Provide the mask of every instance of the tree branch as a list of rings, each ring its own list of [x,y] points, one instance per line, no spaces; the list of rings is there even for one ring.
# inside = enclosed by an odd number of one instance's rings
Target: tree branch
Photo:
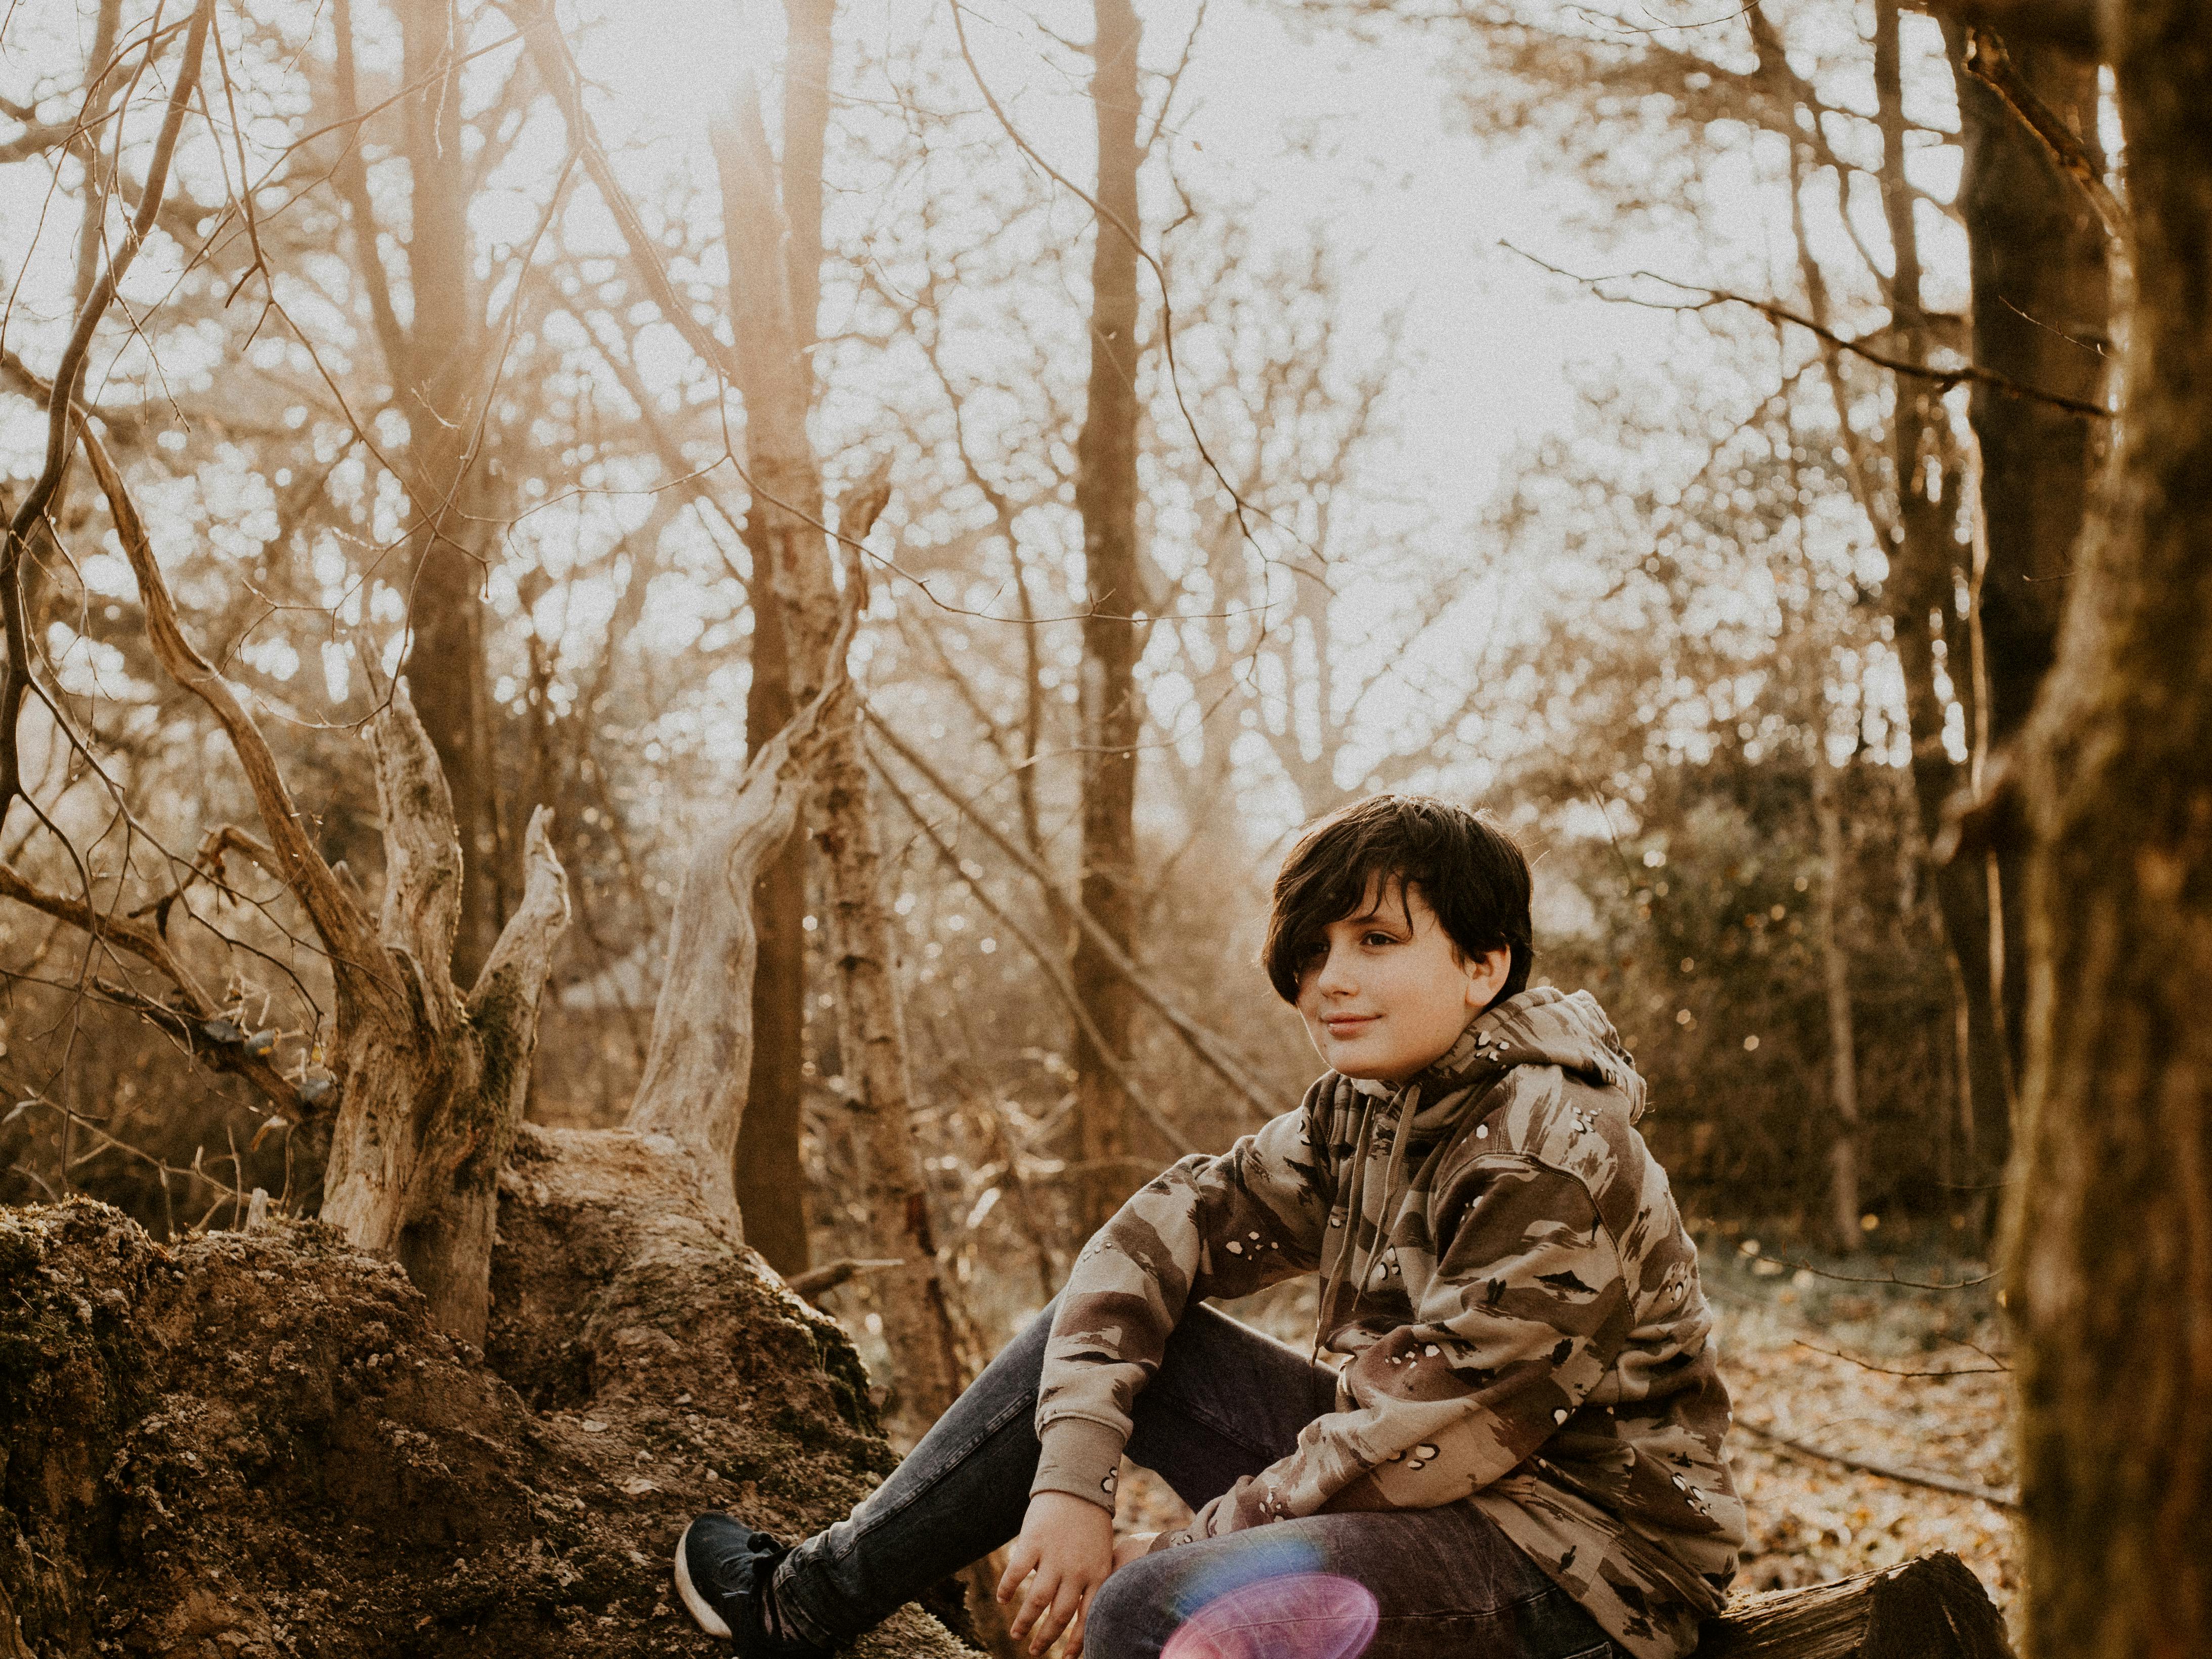
[[[1181,1155],[1198,1151],[1184,1133],[1151,1103],[1126,1067],[1104,1042],[1060,956],[1042,945],[1000,907],[978,878],[969,875],[956,853],[878,760],[876,763],[878,777],[946,867],[957,874],[994,921],[1008,931],[1042,971],[1095,1050],[1096,1055],[1131,1105]]]
[[[550,7],[538,0],[520,0],[508,8],[523,35],[526,46],[568,125],[572,143],[582,155],[587,173],[620,228],[635,271],[647,295],[702,360],[726,382],[736,382],[737,367],[732,351],[698,320],[655,254],[658,242],[645,226],[631,198],[614,173],[595,126],[583,106],[580,73]]]
[[[552,809],[541,805],[534,810],[525,836],[526,887],[522,900],[502,929],[468,998],[469,1018],[480,1027],[498,1026],[511,1045],[526,1036],[534,1040],[539,993],[550,969],[552,954],[570,919],[570,897],[567,875],[552,846]]]
[[[2106,182],[2102,172],[2071,127],[2049,106],[2019,73],[2002,39],[1989,28],[1976,26],[1968,30],[1964,60],[1966,68],[1989,88],[2042,145],[2055,164],[2080,186],[2102,222],[2108,237],[2124,256],[2133,246],[2132,222],[2127,210]]]
[[[863,715],[893,750],[1009,859],[1030,877],[1099,949],[1105,960],[1170,1026],[1193,1054],[1266,1119],[1278,1115],[1281,1103],[1227,1054],[1219,1038],[1191,1018],[1150,982],[1102,926],[1071,896],[1063,892],[1049,872],[1018,848],[912,748],[871,708],[862,705]]]
[[[85,900],[51,892],[37,885],[9,864],[0,862],[0,895],[76,927],[102,944],[129,951],[169,980],[175,989],[176,1006],[161,1003],[134,989],[98,982],[101,994],[152,1018],[185,1042],[196,1058],[212,1069],[235,1073],[254,1086],[280,1113],[295,1119],[303,1111],[297,1087],[280,1073],[265,1049],[256,1049],[240,1041],[224,1041],[201,1029],[221,1012],[180,962],[158,929],[149,923],[105,911]]]
[[[112,521],[137,581],[148,635],[158,659],[177,685],[202,700],[222,725],[248,780],[282,878],[301,903],[332,961],[342,1005],[353,999],[379,1002],[397,994],[380,969],[386,956],[368,922],[314,847],[264,734],[228,682],[213,669],[185,637],[143,525],[114,465],[88,423],[78,422],[81,445],[109,504]]]
[[[1800,1455],[1887,1480],[1971,1498],[2008,1511],[2019,1509],[2017,1492],[1992,1488],[1954,1477],[1883,1464],[1838,1453],[1786,1436],[1739,1417],[1735,1425],[1757,1437]]]
[[[1677,313],[1697,313],[1724,305],[1743,306],[1772,320],[1803,329],[1825,343],[1893,373],[1932,382],[1941,392],[1960,385],[1984,385],[2006,394],[2098,418],[2109,418],[2111,410],[2100,404],[2041,391],[1972,364],[1942,368],[1884,354],[1771,301],[1683,282],[1643,268],[1612,276],[1586,276],[1553,264],[1503,240],[1498,246],[1547,271],[1576,283],[1607,301]],[[1705,298],[1686,301],[1661,301],[1605,292],[1605,282],[1642,279]]]
[[[364,119],[358,105],[350,0],[334,0],[335,81],[341,122],[349,126],[333,170],[335,185],[352,221],[356,246],[356,266],[366,289],[375,331],[385,359],[387,374],[396,396],[408,368],[407,337],[398,319],[391,293],[389,275],[378,246],[378,228],[362,153]]]
[[[155,927],[142,921],[102,910],[87,900],[49,891],[37,885],[10,864],[0,862],[0,897],[9,898],[76,927],[102,943],[130,951],[168,978],[188,1000],[193,1011],[204,1018],[212,1014],[215,1007]]]
[[[403,947],[411,954],[445,1004],[452,998],[451,958],[462,907],[464,854],[458,839],[451,791],[435,750],[414,709],[406,678],[395,678],[387,701],[371,725],[386,870],[380,934],[386,945]]]
[[[2092,58],[2102,57],[2102,36],[2098,20],[2098,0],[1909,0],[1913,9],[1996,29],[2014,38],[2042,40]]]
[[[681,878],[670,930],[667,975],[655,1006],[649,1052],[624,1127],[636,1133],[669,1135],[690,1152],[704,1201],[725,1218],[738,1218],[732,1162],[746,1103],[751,1046],[751,986],[757,945],[751,916],[751,890],[757,863],[788,836],[807,771],[834,702],[851,694],[847,658],[867,592],[856,556],[853,556],[822,689],[749,759],[734,798],[721,810],[721,830],[696,851]],[[884,502],[872,482],[845,514],[863,538]]]

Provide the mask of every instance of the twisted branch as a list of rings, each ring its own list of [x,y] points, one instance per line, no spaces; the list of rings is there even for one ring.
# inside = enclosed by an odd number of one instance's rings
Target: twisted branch
[[[229,683],[209,664],[184,635],[172,596],[143,525],[117,470],[89,424],[79,422],[79,437],[90,468],[108,501],[111,516],[138,586],[149,639],[162,666],[179,686],[202,700],[222,725],[246,775],[269,839],[276,870],[306,910],[332,962],[343,1018],[349,1000],[404,1007],[399,991],[380,969],[385,955],[369,922],[314,847],[263,732]]]

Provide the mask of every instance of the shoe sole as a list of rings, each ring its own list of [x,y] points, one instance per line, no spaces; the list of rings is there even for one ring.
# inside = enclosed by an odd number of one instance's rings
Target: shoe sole
[[[673,1577],[678,1593],[686,1609],[702,1630],[712,1636],[726,1639],[732,1637],[732,1630],[709,1601],[697,1590],[689,1573],[686,1560],[686,1549],[690,1526],[688,1524],[675,1549]]]

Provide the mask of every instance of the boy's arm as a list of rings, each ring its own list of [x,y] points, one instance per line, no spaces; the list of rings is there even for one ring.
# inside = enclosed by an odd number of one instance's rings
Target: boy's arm
[[[1192,1298],[1243,1296],[1316,1266],[1330,1196],[1327,1148],[1316,1146],[1332,1079],[1316,1082],[1297,1109],[1277,1117],[1218,1157],[1187,1157],[1132,1196],[1079,1253],[1061,1297],[1042,1367],[1036,1426],[1043,1449],[1032,1492],[1066,1492],[1111,1510],[1114,1474],[1130,1431],[1134,1399],[1158,1367],[1167,1340]]]
[[[1394,1330],[1347,1365],[1339,1389],[1345,1407],[1316,1419],[1302,1431],[1296,1451],[1211,1502],[1170,1543],[1325,1510],[1430,1508],[1458,1500],[1496,1480],[1539,1449],[1572,1414],[1625,1347],[1632,1316],[1622,1260],[1583,1182],[1528,1157],[1490,1155],[1458,1173],[1433,1213],[1455,1219],[1443,1240],[1445,1252],[1413,1322]]]

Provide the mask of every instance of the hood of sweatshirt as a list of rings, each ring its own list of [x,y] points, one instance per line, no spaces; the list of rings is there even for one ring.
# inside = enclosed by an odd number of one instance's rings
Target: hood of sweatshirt
[[[1588,1086],[1620,1095],[1632,1124],[1644,1113],[1646,1088],[1607,1016],[1587,990],[1568,994],[1549,987],[1528,989],[1477,1014],[1443,1056],[1401,1084],[1345,1079],[1354,1093],[1368,1097],[1332,1213],[1332,1234],[1346,1241],[1323,1265],[1316,1351],[1328,1336],[1332,1322],[1348,1310],[1339,1292],[1364,1285],[1412,1182],[1407,1169],[1407,1148],[1415,1141],[1434,1144],[1465,1130],[1511,1098],[1511,1091],[1492,1087],[1516,1066],[1555,1066]]]
[[[1526,990],[1477,1014],[1443,1056],[1400,1086],[1361,1082],[1354,1087],[1403,1103],[1411,1096],[1414,1115],[1410,1127],[1425,1136],[1446,1128],[1486,1091],[1486,1085],[1518,1065],[1557,1066],[1586,1085],[1622,1093],[1632,1123],[1640,1118],[1644,1107],[1644,1085],[1609,1018],[1588,990],[1568,994],[1546,987]]]

